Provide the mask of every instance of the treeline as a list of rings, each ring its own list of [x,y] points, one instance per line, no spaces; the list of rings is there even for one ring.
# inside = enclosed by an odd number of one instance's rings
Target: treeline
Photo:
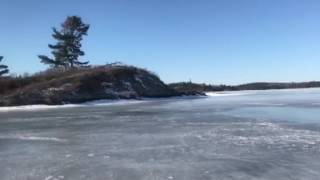
[[[284,89],[303,88],[309,88],[320,87],[320,82],[318,81],[312,81],[310,82],[303,82],[297,83],[293,82],[289,83],[275,83],[261,82],[245,84],[242,85],[234,86],[236,90],[259,90],[278,89]]]
[[[203,84],[188,82],[182,82],[169,84],[170,87],[176,90],[181,92],[184,91],[184,92],[193,91],[203,92],[210,91],[229,91],[250,90],[259,90],[280,89],[284,89],[305,88],[309,88],[320,87],[320,82],[316,81],[311,81],[313,82],[309,82],[293,83],[295,82],[289,83],[271,83],[263,82],[251,83],[239,85],[232,86],[224,85],[215,85]]]
[[[225,85],[215,85],[201,84],[189,82],[180,82],[178,83],[173,83],[169,84],[170,87],[180,92],[192,92],[196,91],[198,92],[215,91],[222,91],[231,90],[235,90],[234,87]]]

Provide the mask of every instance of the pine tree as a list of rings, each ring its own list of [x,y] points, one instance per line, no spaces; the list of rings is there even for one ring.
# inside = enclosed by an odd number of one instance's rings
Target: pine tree
[[[2,65],[0,64],[0,76],[4,76],[2,75],[9,73],[8,66],[6,65]],[[3,56],[0,56],[0,62],[3,60]]]
[[[61,26],[62,27],[60,31],[53,27],[53,38],[59,41],[54,45],[48,44],[49,48],[52,49],[52,53],[55,58],[50,58],[46,56],[40,55],[39,57],[42,63],[47,64],[53,67],[64,67],[68,68],[70,67],[72,68],[86,65],[90,62],[81,62],[79,59],[80,56],[84,56],[85,54],[81,49],[81,41],[83,40],[83,36],[86,36],[89,29],[89,25],[83,23],[80,17],[76,16],[69,16]]]

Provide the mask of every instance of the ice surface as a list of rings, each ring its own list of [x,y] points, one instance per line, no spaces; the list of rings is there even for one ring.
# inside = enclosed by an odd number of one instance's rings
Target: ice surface
[[[150,99],[132,103],[124,102],[119,104],[101,102],[66,108],[58,108],[11,111],[0,111],[0,179],[9,180],[60,180],[64,179],[79,180],[110,180],[210,180],[214,179],[223,180],[318,180],[320,176],[320,112],[320,107],[314,104],[320,102],[320,89],[310,89],[306,90],[245,92],[232,96],[216,96],[204,98],[180,98],[154,100]]]

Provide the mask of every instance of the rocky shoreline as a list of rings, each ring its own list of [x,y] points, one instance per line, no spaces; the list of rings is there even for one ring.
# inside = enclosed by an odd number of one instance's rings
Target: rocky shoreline
[[[41,104],[50,105],[73,104],[83,103],[89,101],[105,99],[129,99],[152,98],[169,97],[187,95],[204,95],[206,94],[194,91],[188,91],[184,92],[175,90],[167,85],[155,74],[143,69],[131,66],[118,65],[114,66],[100,66],[92,68],[87,68],[69,71],[59,72],[48,72],[33,76],[40,76],[32,78],[41,80],[34,80],[25,86],[14,89],[11,91],[1,94],[0,101],[0,106],[9,106],[32,105]],[[6,85],[6,83],[1,83],[0,85]]]

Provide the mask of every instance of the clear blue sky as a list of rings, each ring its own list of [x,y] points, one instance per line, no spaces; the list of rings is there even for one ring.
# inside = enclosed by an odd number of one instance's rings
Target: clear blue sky
[[[190,78],[196,82],[236,84],[257,81],[299,81],[320,80],[320,0],[314,0],[89,0],[0,0],[0,55],[5,56],[5,62],[10,65],[11,71],[19,74],[25,72],[31,73],[47,68],[40,64],[37,55],[42,54],[50,55],[50,51],[47,46],[48,43],[53,43],[51,27],[56,27],[69,15],[80,15],[85,22],[90,24],[89,36],[84,39],[83,49],[86,53],[85,59],[89,60],[93,64],[103,64],[107,62],[118,61],[147,68],[157,73],[165,82],[186,81]]]

